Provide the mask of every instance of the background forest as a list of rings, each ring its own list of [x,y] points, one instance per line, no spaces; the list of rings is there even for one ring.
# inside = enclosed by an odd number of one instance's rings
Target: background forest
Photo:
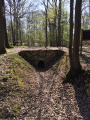
[[[69,0],[60,0],[62,1],[56,0],[42,0],[38,1],[26,0],[5,0],[5,10],[7,25],[7,31],[9,43],[14,45],[21,45],[36,46],[63,46],[68,47],[69,45],[69,37],[70,21],[70,9],[69,11],[70,4],[69,6],[70,2]],[[88,0],[83,0],[82,7],[82,13],[81,28],[87,30],[85,29],[90,29],[90,1]],[[75,19],[73,22],[73,27],[75,24]],[[74,7],[73,9],[75,9],[75,4]],[[75,13],[74,16],[75,18]]]

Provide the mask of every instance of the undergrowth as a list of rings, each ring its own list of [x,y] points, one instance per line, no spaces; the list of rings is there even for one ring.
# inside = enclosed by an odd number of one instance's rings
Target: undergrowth
[[[17,54],[11,54],[13,55],[9,55],[3,58],[0,58],[0,69],[1,67],[0,71],[1,70],[3,73],[3,77],[2,74],[0,74],[0,78],[1,76],[2,80],[0,80],[0,101],[1,101],[7,98],[7,96],[10,97],[10,98],[12,102],[8,104],[12,104],[10,106],[6,106],[6,105],[2,108],[3,110],[1,111],[3,116],[6,117],[10,116],[9,111],[10,111],[13,116],[18,116],[20,107],[16,101],[16,103],[12,105],[13,101],[12,101],[14,96],[15,99],[19,97],[19,98],[28,97],[30,98],[30,95],[32,98],[32,94],[28,93],[29,92],[23,92],[23,90],[26,91],[27,87],[26,89],[26,81],[28,81],[27,76],[30,76],[30,73],[33,73],[33,68],[30,64]],[[6,108],[11,110],[8,111],[7,109],[6,111]],[[7,116],[6,112],[7,110],[8,115]]]

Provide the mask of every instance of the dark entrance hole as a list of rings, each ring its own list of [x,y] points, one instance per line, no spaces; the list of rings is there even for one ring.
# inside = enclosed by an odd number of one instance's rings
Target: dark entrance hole
[[[38,64],[38,68],[45,68],[45,64],[44,61],[39,61]]]

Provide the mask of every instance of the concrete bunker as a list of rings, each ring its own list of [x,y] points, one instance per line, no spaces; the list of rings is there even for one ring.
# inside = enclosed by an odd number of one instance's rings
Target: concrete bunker
[[[37,69],[45,69],[45,70],[49,69],[52,65],[56,63],[56,61],[60,59],[64,53],[63,51],[59,49],[55,50],[48,50],[44,49],[46,50],[26,50],[19,52],[20,57],[21,56],[32,65]]]

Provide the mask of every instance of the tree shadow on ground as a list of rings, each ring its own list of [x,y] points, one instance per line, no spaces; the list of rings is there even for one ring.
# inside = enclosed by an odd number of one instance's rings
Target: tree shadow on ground
[[[77,82],[71,85],[67,84],[58,84],[61,86],[55,87],[56,85],[56,81],[55,79],[58,74],[59,76],[58,65],[57,63],[56,69],[53,69],[52,67],[52,73],[53,74],[49,75],[48,80],[45,78],[45,74],[41,72],[40,74],[40,72],[38,73],[40,78],[40,86],[39,93],[40,101],[38,113],[37,118],[37,120],[42,120],[44,115],[45,114],[41,111],[44,111],[46,108],[46,114],[47,114],[51,111],[48,108],[51,107],[52,101],[51,101],[54,90],[57,93],[58,90],[58,94],[55,94],[55,96],[53,96],[54,103],[52,109],[53,112],[55,112],[54,109],[58,109],[55,114],[56,114],[56,116],[53,116],[52,118],[58,119],[58,117],[57,116],[59,116],[64,120],[63,115],[65,115],[64,117],[68,120],[75,119],[79,120],[79,116],[77,119],[77,116],[71,113],[74,112],[78,114],[78,111],[80,111],[80,115],[79,113],[80,116],[81,114],[80,119],[84,118],[82,119],[85,120],[89,120],[90,118],[89,112],[90,110],[89,96],[88,96],[85,84],[85,82],[83,82],[83,78],[83,77],[78,78],[82,80],[82,81],[78,80],[78,82]],[[74,92],[72,92],[75,90],[75,100],[73,99],[74,100],[74,104],[73,105],[72,99],[69,93],[70,92],[74,94]],[[77,111],[76,112],[77,108],[75,106],[75,105],[80,109]],[[47,94],[46,92],[45,94],[44,90],[48,90]],[[50,118],[46,118],[45,116],[45,119],[49,120]],[[74,86],[73,87],[72,88],[72,85]],[[73,89],[73,88],[74,87],[74,89],[73,91]],[[55,103],[55,108],[54,106]],[[62,111],[62,116],[61,114]],[[61,103],[62,101],[62,105]],[[44,107],[45,105],[45,109]],[[47,106],[48,104],[48,107]],[[81,117],[82,115],[82,118]]]
[[[89,95],[87,91],[86,82],[87,82],[90,91],[90,71],[86,71],[88,72],[85,72],[79,75],[78,78],[70,80],[74,82],[70,83],[73,85],[75,91],[75,95],[79,109],[80,113],[84,120],[90,120],[90,93]]]
[[[88,57],[84,54],[80,55],[80,56],[82,59],[83,60],[87,63],[90,64],[90,57]]]

